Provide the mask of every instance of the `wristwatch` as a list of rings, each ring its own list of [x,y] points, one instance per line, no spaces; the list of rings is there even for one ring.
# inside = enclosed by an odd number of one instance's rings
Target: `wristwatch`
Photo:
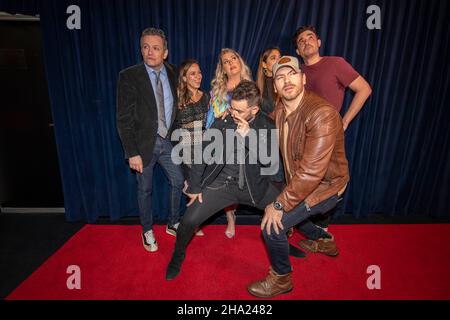
[[[276,201],[274,202],[273,203],[273,207],[277,210],[283,211],[281,210],[283,210],[283,206],[280,202]]]

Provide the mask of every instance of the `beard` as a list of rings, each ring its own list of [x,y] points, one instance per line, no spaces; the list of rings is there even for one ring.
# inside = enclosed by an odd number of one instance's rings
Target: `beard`
[[[318,52],[318,49],[311,45],[306,45],[301,52],[301,56],[304,58],[307,58],[314,55]]]
[[[284,100],[289,101],[295,100],[303,91],[305,89],[298,87],[294,87],[294,89],[289,91],[289,92],[282,91],[282,95],[281,96]]]

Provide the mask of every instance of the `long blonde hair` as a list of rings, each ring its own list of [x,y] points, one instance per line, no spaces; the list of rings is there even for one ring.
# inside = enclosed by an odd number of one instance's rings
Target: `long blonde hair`
[[[228,78],[226,74],[223,69],[222,62],[222,58],[225,53],[233,53],[238,59],[241,65],[241,72],[240,74],[241,80],[248,80],[252,81],[251,71],[243,59],[235,50],[228,48],[223,48],[220,53],[215,73],[215,76],[211,83],[211,87],[212,95],[221,104],[226,102],[227,98],[227,86]]]
[[[261,55],[259,61],[257,75],[257,82],[256,80],[257,85],[260,90],[262,97],[264,94],[264,88],[265,90],[264,82],[265,74],[264,70],[263,63],[267,63],[267,60],[273,50],[276,50],[281,53],[281,50],[277,47],[270,47],[265,50]]]

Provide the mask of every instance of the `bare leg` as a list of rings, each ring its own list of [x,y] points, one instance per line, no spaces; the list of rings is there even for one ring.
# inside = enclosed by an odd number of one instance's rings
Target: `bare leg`
[[[204,232],[202,231],[201,227],[198,227],[196,230],[196,231],[195,235],[198,236],[204,236]]]
[[[236,207],[238,206],[233,206],[225,208],[226,215],[227,217],[227,227],[225,233],[225,235],[229,238],[233,238],[235,235],[235,227],[236,215],[235,217]]]

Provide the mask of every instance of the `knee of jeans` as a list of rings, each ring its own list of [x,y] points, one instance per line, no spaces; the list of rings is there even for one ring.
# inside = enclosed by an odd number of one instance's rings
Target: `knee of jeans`
[[[147,194],[152,193],[152,186],[150,185],[148,186],[138,185],[137,190],[138,193],[142,193]]]
[[[273,228],[272,226],[271,231],[269,236],[267,233],[266,228],[265,228],[261,231],[265,241],[271,240],[269,241],[277,241],[282,240],[285,238],[287,238],[285,230],[279,230],[279,231],[278,235]]]

